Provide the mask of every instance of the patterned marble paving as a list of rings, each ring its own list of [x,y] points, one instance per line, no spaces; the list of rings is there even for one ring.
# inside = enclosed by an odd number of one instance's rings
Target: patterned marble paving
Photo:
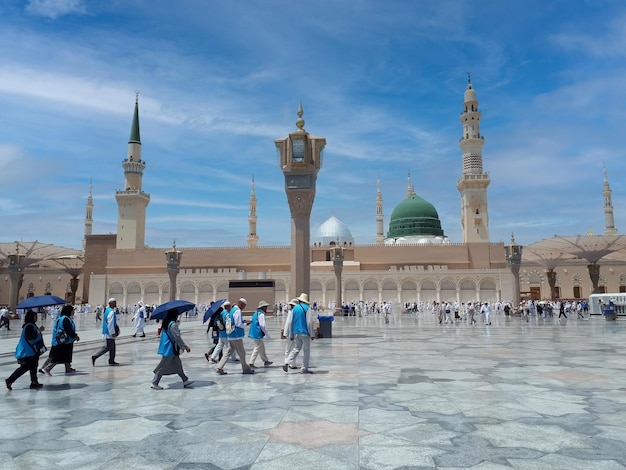
[[[495,315],[492,326],[438,325],[431,314],[395,316],[387,326],[377,317],[337,318],[333,325],[333,337],[312,342],[312,376],[282,371],[283,344],[279,339],[266,343],[273,367],[257,369],[253,376],[242,375],[239,363],[227,364],[228,375],[219,377],[203,357],[209,342],[203,325],[196,319],[182,320],[181,329],[193,352],[182,357],[186,372],[196,384],[185,390],[177,376],[163,377],[163,392],[149,389],[152,371],[158,361],[156,325],[149,325],[147,338],[133,338],[131,325],[124,325],[116,356],[122,367],[108,367],[103,358],[92,368],[89,355],[100,346],[99,331],[90,317],[77,317],[82,340],[76,347],[74,365],[81,373],[65,377],[61,365],[53,370],[53,377],[39,376],[45,388],[29,391],[26,375],[14,384],[14,391],[2,391],[0,422],[0,461],[3,469],[61,468],[100,469],[394,469],[478,469],[483,470],[626,469],[626,321],[533,319],[528,323]],[[18,337],[15,331],[0,330],[0,368],[6,378],[16,366],[12,354]],[[269,319],[273,337],[279,337],[281,319]]]

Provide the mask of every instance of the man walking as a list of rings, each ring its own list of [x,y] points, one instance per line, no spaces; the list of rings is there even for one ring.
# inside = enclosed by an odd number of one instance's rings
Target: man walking
[[[484,320],[486,325],[491,325],[490,317],[491,313],[491,308],[488,302],[484,302],[481,312],[484,316]]]
[[[10,327],[9,311],[6,307],[2,306],[1,308],[0,306],[0,328],[4,327],[5,325],[7,330],[11,330]]]
[[[102,326],[102,336],[106,341],[106,345],[101,348],[98,352],[91,356],[93,366],[95,366],[96,359],[108,352],[109,354],[109,366],[118,366],[120,363],[115,362],[116,348],[115,338],[119,335],[119,328],[117,327],[116,300],[115,298],[111,298],[107,301],[109,306],[105,309]]]
[[[253,339],[255,345],[250,358],[249,366],[253,368],[256,367],[254,363],[258,355],[264,363],[264,366],[267,367],[273,364],[269,359],[266,353],[264,342],[264,338],[271,339],[268,331],[266,325],[265,315],[267,311],[268,303],[264,301],[260,301],[256,311],[252,317],[249,329],[248,337]]]
[[[304,374],[313,374],[309,369],[310,347],[310,341],[314,339],[313,319],[309,304],[308,295],[303,292],[298,298],[299,304],[293,307],[288,316],[285,326],[285,336],[293,341],[293,347],[283,366],[283,371],[288,374],[289,364],[293,364],[301,350],[303,351],[303,361],[301,371]]]
[[[224,320],[226,327],[226,331],[228,339],[228,349],[218,364],[216,371],[219,375],[223,375],[227,374],[223,369],[225,364],[235,351],[240,359],[243,374],[253,374],[254,370],[246,363],[246,355],[243,343],[243,339],[245,334],[242,309],[246,306],[247,302],[245,298],[240,298],[236,305],[231,308],[228,312],[224,309]],[[229,323],[234,327],[230,333],[228,330]]]

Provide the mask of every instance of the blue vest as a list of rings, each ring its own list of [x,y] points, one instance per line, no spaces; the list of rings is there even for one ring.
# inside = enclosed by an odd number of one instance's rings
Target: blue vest
[[[235,327],[235,330],[230,334],[226,336],[230,339],[239,339],[244,337],[245,336],[245,332],[243,327]],[[234,326],[234,313],[236,310],[240,310],[238,306],[233,306],[228,314],[230,316],[231,322]]]
[[[226,320],[226,315],[228,315],[228,311],[224,309],[223,310],[220,314],[221,320],[223,325],[225,326]],[[225,330],[218,330],[219,332],[219,337],[222,338],[227,338],[227,335]]]
[[[63,323],[65,317],[70,321],[73,331],[75,331],[75,325],[73,321],[70,317],[63,316],[59,316],[55,321],[53,326],[51,346],[59,346],[56,338],[58,333],[64,329],[62,327]],[[67,342],[64,344],[70,344],[75,342],[75,338],[73,338],[67,335]]]
[[[264,316],[264,311],[258,310],[252,315],[251,323],[249,329],[248,337],[254,339],[263,339],[263,333],[261,327],[259,323],[258,316],[262,313]]]
[[[117,319],[113,308],[109,307],[107,307],[104,313],[104,315],[102,325],[102,334],[105,335],[112,335],[116,332],[114,331],[109,332],[108,327],[108,314],[113,311],[114,321],[114,325],[118,324],[117,323]]]
[[[295,306],[292,311],[292,322],[293,334],[300,334],[309,335],[306,318],[306,314],[309,308],[308,305],[300,303],[300,304]]]
[[[22,329],[21,335],[16,348],[15,357],[18,359],[22,359],[28,357],[38,356],[35,345],[36,344],[44,341],[41,333],[37,327],[34,323],[29,323],[24,325]],[[25,332],[27,328],[33,328],[37,333],[36,339],[31,340],[27,340],[25,336]]]
[[[176,344],[174,340],[170,336],[169,329],[172,324],[176,322],[173,321],[168,324],[168,329],[162,329],[160,337],[160,342],[158,350],[158,354],[159,354],[165,357],[171,357],[179,355],[179,348]]]

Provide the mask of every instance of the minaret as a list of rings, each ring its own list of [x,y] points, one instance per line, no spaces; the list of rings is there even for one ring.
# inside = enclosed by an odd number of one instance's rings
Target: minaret
[[[408,170],[407,183],[406,193],[406,197],[410,197],[414,195],[412,194],[415,194],[415,188],[413,187],[413,183],[411,183],[411,170]]]
[[[122,163],[125,178],[124,189],[116,191],[116,198],[118,205],[118,225],[116,249],[143,249],[145,245],[145,231],[146,209],[150,199],[150,195],[142,191],[142,176],[146,165],[141,156],[141,146],[139,124],[138,95],[137,93],[128,149],[128,156]]]
[[[376,230],[377,228],[376,237],[376,244],[380,245],[384,244],[384,225],[383,204],[383,200],[380,185],[380,177],[377,181],[376,211]]]
[[[612,192],[607,177],[607,173],[606,168],[603,164],[603,173],[604,177],[603,188],[604,206],[605,222],[605,226],[604,235],[617,235],[618,233],[615,227],[614,222],[614,215],[612,203]]]
[[[487,206],[487,188],[490,183],[489,175],[483,172],[482,157],[482,148],[484,144],[484,138],[480,133],[480,124],[481,114],[478,110],[478,102],[476,98],[476,93],[472,85],[470,76],[468,73],[468,82],[464,97],[464,112],[460,115],[460,120],[463,126],[463,134],[460,140],[459,145],[463,153],[462,159],[463,163],[462,175],[458,182],[457,187],[461,195],[462,215],[461,219],[462,229],[462,243],[489,242],[489,222]]]
[[[249,203],[250,208],[248,220],[249,222],[249,233],[246,239],[247,239],[248,247],[250,248],[258,246],[258,236],[256,232],[256,225],[257,221],[256,210],[256,201],[254,177],[252,177],[251,192]]]
[[[86,242],[86,236],[90,235],[92,234],[93,220],[92,215],[93,217],[93,205],[92,186],[92,182],[90,179],[89,195],[87,199],[86,210],[86,214],[84,224],[84,233],[83,246],[83,250],[85,250]]]

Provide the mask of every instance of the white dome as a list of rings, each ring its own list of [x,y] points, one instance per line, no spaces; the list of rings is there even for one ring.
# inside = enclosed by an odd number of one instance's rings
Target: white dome
[[[350,244],[354,244],[354,240],[350,231],[346,224],[345,224],[335,217],[332,216],[319,226],[318,230],[313,242],[320,243],[324,246],[330,245],[332,243],[342,245],[345,243]]]

